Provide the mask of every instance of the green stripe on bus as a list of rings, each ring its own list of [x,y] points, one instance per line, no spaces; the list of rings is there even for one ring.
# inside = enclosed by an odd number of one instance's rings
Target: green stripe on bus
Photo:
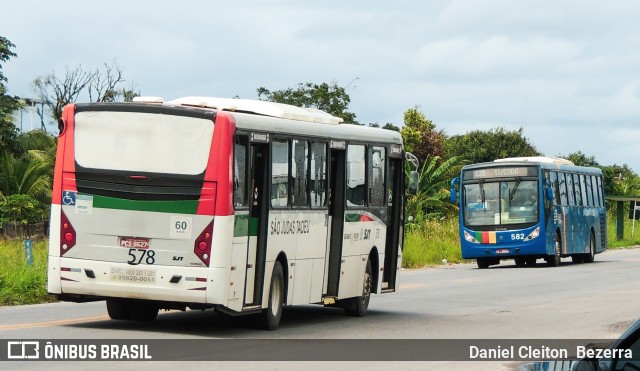
[[[253,217],[254,218],[250,218],[249,225],[249,235],[252,236],[258,236],[259,222],[259,218]]]
[[[235,216],[234,225],[234,237],[240,237],[247,236],[249,231],[249,216],[247,215],[237,215]]]
[[[250,218],[249,215],[236,215],[234,223],[234,237],[257,236],[258,234],[259,218]]]
[[[349,214],[345,214],[345,222],[359,222],[360,220],[360,214],[354,213],[356,214],[353,213]]]
[[[140,211],[161,212],[187,214],[196,214],[198,205],[198,200],[164,201],[154,201],[132,200],[123,199],[97,195],[93,195],[93,207],[97,208]]]

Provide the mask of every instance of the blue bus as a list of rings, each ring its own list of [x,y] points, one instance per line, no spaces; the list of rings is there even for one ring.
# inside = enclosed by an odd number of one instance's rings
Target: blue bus
[[[606,212],[602,173],[598,168],[576,166],[568,160],[548,157],[521,157],[501,159],[490,162],[467,165],[462,168],[460,176],[452,180],[451,200],[459,205],[460,234],[462,255],[463,259],[476,259],[478,267],[482,269],[498,264],[505,259],[514,259],[516,266],[535,265],[537,259],[545,259],[548,265],[554,267],[560,265],[561,258],[570,256],[575,263],[592,263],[595,254],[603,252],[607,246]]]

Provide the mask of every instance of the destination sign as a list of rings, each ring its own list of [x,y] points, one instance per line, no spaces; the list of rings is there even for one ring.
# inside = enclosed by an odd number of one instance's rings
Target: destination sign
[[[463,180],[474,180],[496,178],[503,178],[524,177],[537,176],[537,167],[496,167],[494,168],[486,168],[465,170],[463,174]]]

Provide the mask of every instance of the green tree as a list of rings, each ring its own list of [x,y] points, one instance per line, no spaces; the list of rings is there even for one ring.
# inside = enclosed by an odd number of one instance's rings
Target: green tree
[[[451,178],[460,171],[462,164],[461,158],[454,156],[444,161],[438,156],[434,156],[428,155],[422,163],[419,174],[418,192],[414,195],[407,196],[407,215],[414,216],[416,222],[420,222],[430,218],[437,217],[447,213],[455,209],[455,205],[449,202],[450,193],[449,186]]]
[[[619,166],[614,164],[614,165],[602,167],[605,190],[605,194],[610,195],[640,196],[640,177],[626,164]]]
[[[53,170],[55,161],[57,146],[57,139],[46,131],[40,129],[22,133],[18,137],[18,141],[25,152],[29,152],[31,156],[33,156],[46,163],[49,167],[49,175],[53,177]]]
[[[600,167],[600,164],[596,160],[594,156],[589,156],[585,154],[580,151],[578,151],[565,156],[558,156],[564,158],[572,162],[577,166],[596,167]]]
[[[15,195],[4,196],[0,195],[0,225],[10,222],[26,225],[27,224],[38,222],[46,218],[46,208],[32,196],[25,194],[13,194]]]
[[[404,125],[400,132],[401,133],[406,151],[413,153],[422,164],[429,156],[443,158],[445,154],[444,149],[444,145],[446,137],[443,130],[437,131],[435,125],[432,121],[427,119],[425,115],[420,110],[417,106],[404,112]]]
[[[23,194],[30,195],[42,203],[47,205],[50,201],[51,185],[51,176],[52,166],[41,151],[31,150],[27,155],[20,157],[16,157],[6,151],[0,152],[0,195],[9,196],[7,195]]]
[[[401,131],[400,127],[397,126],[391,123],[386,123],[382,128],[387,130],[391,130],[399,132]]]
[[[16,55],[12,50],[16,46],[4,37],[0,36],[0,151],[6,151],[17,155],[21,153],[21,149],[17,140],[17,129],[13,123],[12,115],[16,110],[20,108],[20,104],[17,98],[7,94],[5,83],[8,81],[2,70],[3,64]]]
[[[359,124],[356,120],[356,115],[347,110],[351,100],[345,88],[338,85],[337,82],[316,84],[308,82],[306,83],[299,83],[296,88],[289,87],[288,89],[271,91],[264,87],[257,88],[258,99],[302,107],[319,109],[332,115],[343,119],[346,124]]]
[[[508,130],[499,126],[498,128],[487,131],[478,130],[469,132],[463,135],[454,135],[447,139],[446,146],[446,152],[448,156],[458,156],[471,163],[489,162],[498,159],[512,157],[540,156],[540,154],[524,135],[523,128],[516,130]]]

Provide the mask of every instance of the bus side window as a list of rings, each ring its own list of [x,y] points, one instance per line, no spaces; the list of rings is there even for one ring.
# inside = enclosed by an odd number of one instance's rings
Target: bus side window
[[[586,186],[587,202],[587,206],[592,207],[596,206],[595,205],[592,190],[593,190],[592,185],[592,176],[590,175],[586,175],[585,178]]]
[[[576,206],[584,206],[584,204],[582,201],[582,197],[583,193],[582,191],[584,188],[583,182],[584,180],[584,175],[573,174],[573,186],[576,191]]]
[[[326,206],[327,174],[327,145],[324,143],[318,142],[313,142],[312,145],[311,156],[310,160],[311,164],[310,168],[311,172],[310,179],[310,189],[311,207],[321,207]]]
[[[369,198],[370,206],[384,206],[386,201],[385,196],[385,174],[386,162],[385,160],[386,152],[384,147],[377,146],[373,146],[369,148],[368,170],[367,168],[368,178]]]
[[[288,191],[289,187],[288,183],[289,173],[289,150],[288,141],[284,140],[275,140],[272,142],[271,183],[271,207],[285,207],[289,204],[288,199]]]
[[[309,155],[309,146],[307,141],[297,140],[298,139],[292,141],[292,145],[293,145],[291,178],[293,182],[292,193],[292,202],[294,206],[308,206],[307,189],[308,159]]]
[[[347,152],[347,206],[364,206],[366,202],[365,175],[365,145],[349,145]]]
[[[233,193],[234,201],[234,206],[238,208],[248,207],[247,186],[247,166],[248,136],[235,136],[234,155],[234,189]]]
[[[568,206],[569,204],[568,199],[566,175],[565,173],[558,173],[559,185],[560,189],[559,191],[561,199],[561,205],[564,206]]]
[[[602,181],[602,178],[603,177],[599,176],[596,178],[597,182],[597,191],[599,202],[598,206],[600,207],[604,207],[605,205],[604,197],[604,193]]]
[[[555,205],[559,205],[561,204],[560,197],[560,191],[558,183],[558,176],[557,172],[551,172],[550,175],[550,179],[552,188],[554,192],[554,203]]]

